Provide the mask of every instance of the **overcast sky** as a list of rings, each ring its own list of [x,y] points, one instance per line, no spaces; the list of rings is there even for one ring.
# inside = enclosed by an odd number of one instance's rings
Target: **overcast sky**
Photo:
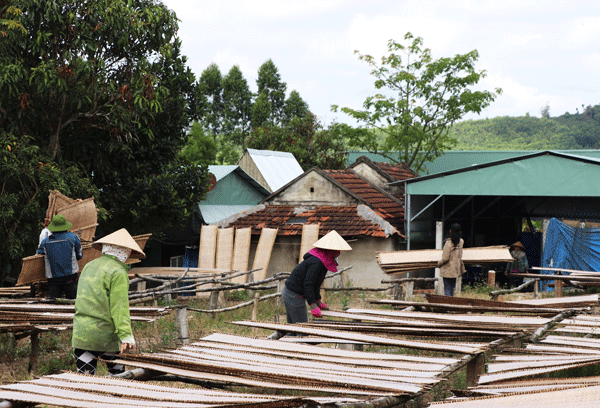
[[[388,1],[370,0],[347,1],[329,0],[252,0],[244,1],[222,0],[162,0],[167,7],[175,11],[179,19],[179,33],[190,68],[198,78],[211,62],[216,63],[224,76],[234,64],[239,66],[253,93],[257,91],[256,81],[258,68],[268,59],[272,58],[289,90],[297,90],[313,112],[327,125],[334,120],[351,123],[344,114],[329,111],[332,104],[360,108],[365,97],[373,93],[373,78],[366,63],[357,60],[354,50],[379,58],[385,54],[388,40],[402,41],[406,32],[423,38],[425,47],[430,48],[434,58],[449,57],[476,49],[481,54],[475,69],[487,71],[487,77],[479,83],[485,89],[503,88],[503,94],[480,115],[468,116],[472,119],[502,116],[540,116],[541,109],[548,104],[551,116],[559,116],[566,112],[575,113],[577,107],[600,104],[600,0],[497,0]]]

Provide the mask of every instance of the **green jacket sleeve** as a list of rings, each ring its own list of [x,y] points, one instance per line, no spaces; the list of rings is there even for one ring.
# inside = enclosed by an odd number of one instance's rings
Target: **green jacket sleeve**
[[[111,279],[110,286],[109,304],[111,317],[113,321],[116,333],[122,344],[125,343],[135,344],[135,342],[131,327],[128,295],[129,285],[129,279],[127,273],[120,272],[113,275]]]

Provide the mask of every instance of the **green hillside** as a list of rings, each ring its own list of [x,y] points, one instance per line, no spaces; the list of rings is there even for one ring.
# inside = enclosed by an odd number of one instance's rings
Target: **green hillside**
[[[450,131],[450,136],[458,141],[457,146],[452,150],[560,150],[583,149],[600,149],[600,105],[586,107],[581,113],[572,114],[566,113],[562,116],[552,117],[547,116],[540,118],[530,116],[518,117],[498,117],[490,119],[465,121],[455,124]]]

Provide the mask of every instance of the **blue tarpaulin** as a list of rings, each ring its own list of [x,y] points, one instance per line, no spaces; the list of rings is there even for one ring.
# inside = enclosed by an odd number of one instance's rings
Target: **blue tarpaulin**
[[[551,218],[547,231],[542,262],[542,267],[547,267],[588,271],[600,271],[600,228],[576,228],[568,225],[554,218]],[[546,285],[551,281],[542,281],[542,288],[548,291],[552,289]],[[554,272],[548,271],[542,271],[542,273],[550,274]]]

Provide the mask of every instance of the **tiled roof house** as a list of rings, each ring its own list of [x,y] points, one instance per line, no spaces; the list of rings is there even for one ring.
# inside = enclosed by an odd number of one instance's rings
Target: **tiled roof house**
[[[268,276],[281,271],[290,271],[297,265],[303,224],[319,224],[321,236],[334,229],[340,234],[353,246],[353,251],[343,253],[339,260],[341,266],[354,265],[347,275],[355,286],[379,287],[386,277],[378,266],[375,257],[377,251],[389,251],[401,249],[403,240],[404,212],[403,201],[378,186],[370,183],[353,169],[339,170],[324,170],[312,168],[294,179],[267,197],[257,206],[228,218],[218,223],[220,227],[252,228],[253,235],[258,236],[262,228],[278,228],[278,236],[272,253]]]

